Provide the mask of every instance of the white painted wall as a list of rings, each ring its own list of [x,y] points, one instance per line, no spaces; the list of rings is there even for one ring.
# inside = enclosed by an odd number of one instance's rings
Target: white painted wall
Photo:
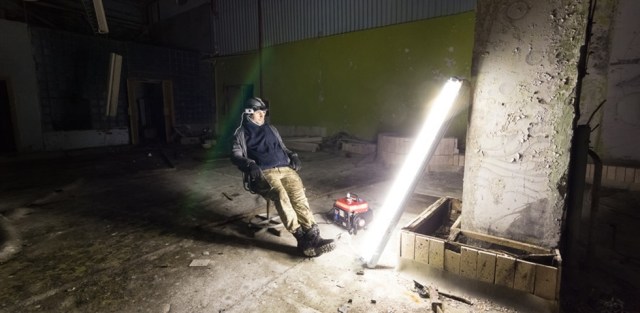
[[[38,93],[35,64],[32,53],[29,31],[26,24],[0,19],[0,78],[9,79],[11,91],[14,97],[14,107],[16,119],[14,127],[17,134],[17,152],[25,152],[42,150],[43,146],[42,136],[41,115]]]
[[[475,82],[470,124],[467,136],[463,193],[462,228],[547,247],[556,247],[560,241],[561,222],[565,201],[573,118],[572,91],[576,83],[579,49],[582,44],[586,17],[584,3],[576,1],[536,0],[511,1],[507,0],[478,0],[477,8],[472,76]]]

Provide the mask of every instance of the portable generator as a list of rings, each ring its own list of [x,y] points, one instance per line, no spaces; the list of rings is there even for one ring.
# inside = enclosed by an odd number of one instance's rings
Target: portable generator
[[[346,197],[337,199],[334,203],[333,208],[333,222],[347,229],[350,234],[357,234],[358,229],[364,229],[371,222],[373,215],[373,211],[369,207],[368,203],[355,194],[347,193]]]

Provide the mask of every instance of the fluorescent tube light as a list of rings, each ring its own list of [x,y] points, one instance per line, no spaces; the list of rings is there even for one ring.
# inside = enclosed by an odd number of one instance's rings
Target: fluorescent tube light
[[[107,22],[104,8],[102,0],[93,0],[93,3],[96,15],[98,26],[98,33],[103,34],[109,33],[109,30]]]
[[[414,189],[418,175],[422,175],[425,167],[437,144],[436,140],[440,138],[441,129],[450,116],[450,112],[463,82],[456,78],[451,78],[446,83],[434,102],[415,140],[390,189],[380,210],[376,210],[376,216],[367,234],[362,252],[362,261],[370,268],[375,268],[387,242],[402,213],[403,208],[409,193]]]

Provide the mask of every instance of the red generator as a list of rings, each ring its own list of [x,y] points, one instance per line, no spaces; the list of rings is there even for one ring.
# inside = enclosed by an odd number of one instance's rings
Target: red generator
[[[346,197],[337,199],[333,206],[333,222],[347,229],[350,234],[357,234],[358,229],[364,229],[371,221],[373,216],[373,212],[369,207],[368,203],[355,194],[347,193]]]

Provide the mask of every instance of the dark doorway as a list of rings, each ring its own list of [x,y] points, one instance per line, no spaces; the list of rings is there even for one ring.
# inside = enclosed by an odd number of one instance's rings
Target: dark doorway
[[[175,119],[173,105],[173,85],[171,80],[158,80],[134,78],[129,78],[127,83],[129,110],[131,144],[135,145],[144,144],[148,145],[157,143],[160,144],[171,143],[173,139],[173,132],[175,123]]]
[[[12,111],[9,94],[9,83],[5,80],[0,80],[0,154],[10,154],[15,153],[17,149],[15,139]]]
[[[163,95],[163,89],[161,82],[145,82],[139,84],[136,94],[136,100],[139,112],[139,118],[138,122],[140,127],[140,144],[162,144],[167,143],[165,128],[165,121]]]

